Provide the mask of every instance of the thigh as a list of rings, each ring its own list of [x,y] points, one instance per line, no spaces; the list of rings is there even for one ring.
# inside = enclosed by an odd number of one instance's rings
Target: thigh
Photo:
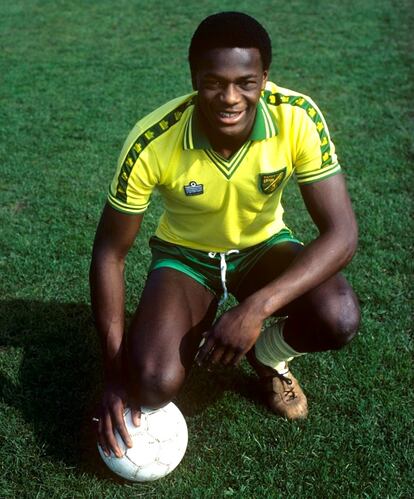
[[[352,288],[343,275],[338,273],[276,312],[275,316],[288,316],[284,330],[284,339],[296,350],[302,352],[320,351],[331,349],[340,348],[349,342],[355,335],[359,325],[360,315],[358,300]],[[240,302],[281,275],[303,249],[302,245],[291,242],[286,242],[274,246],[264,254],[243,279],[235,295]]]
[[[237,288],[233,293],[238,301],[242,301],[252,294],[265,286],[282,274],[295,258],[303,249],[303,245],[290,241],[277,244],[266,251],[249,270],[241,280]]]
[[[350,303],[358,302],[351,286],[342,274],[338,273],[293,301],[282,310],[288,315],[308,316],[311,311],[313,315],[322,317],[330,315],[338,317],[341,310],[348,307]]]
[[[150,272],[136,312],[133,317],[128,333],[127,344],[127,353],[131,371],[149,371],[162,370],[165,376],[174,377],[183,379],[192,364],[200,342],[202,333],[209,328],[215,317],[217,306],[217,300],[211,291],[204,287],[186,274],[171,268],[161,268]]]
[[[292,302],[285,307],[281,315],[289,316],[284,329],[284,338],[295,350],[310,352],[337,349],[341,348],[351,341],[358,330],[360,319],[360,312],[358,300],[351,286],[343,275],[338,273]]]

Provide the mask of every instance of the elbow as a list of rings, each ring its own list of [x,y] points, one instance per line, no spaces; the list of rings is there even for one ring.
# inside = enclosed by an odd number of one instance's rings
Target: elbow
[[[330,252],[333,264],[336,268],[339,271],[350,263],[356,253],[358,245],[358,228],[356,223],[354,220],[353,223],[349,223],[330,228],[325,234],[320,235],[325,236],[330,240]]]
[[[342,267],[344,267],[350,263],[354,256],[357,250],[358,246],[358,228],[356,222],[350,227],[346,227],[348,228],[342,233],[341,238]]]
[[[343,249],[343,264],[342,266],[344,267],[350,263],[354,256],[356,252],[357,248],[357,241],[347,241]]]

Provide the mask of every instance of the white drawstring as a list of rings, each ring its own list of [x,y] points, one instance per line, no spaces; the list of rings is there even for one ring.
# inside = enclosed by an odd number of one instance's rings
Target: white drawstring
[[[239,253],[239,250],[233,249],[226,252],[219,252],[220,257],[220,261],[221,281],[224,293],[220,300],[219,305],[223,305],[227,301],[228,297],[228,292],[226,284],[226,280],[227,264],[225,257],[231,254]],[[208,255],[211,258],[215,258],[217,252],[209,252]]]

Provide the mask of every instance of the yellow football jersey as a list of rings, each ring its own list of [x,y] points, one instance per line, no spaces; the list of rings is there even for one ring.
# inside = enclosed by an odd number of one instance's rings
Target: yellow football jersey
[[[165,209],[155,234],[165,241],[204,251],[224,251],[249,247],[258,244],[284,228],[281,199],[284,188],[294,173],[299,183],[315,182],[339,172],[340,168],[325,120],[317,106],[309,97],[268,82],[258,105],[255,121],[249,140],[227,160],[212,149],[197,117],[197,92],[170,101],[138,122],[129,135],[121,152],[116,173],[109,189],[108,201],[115,208],[126,213],[142,213],[147,209],[153,189],[157,187],[163,199]]]

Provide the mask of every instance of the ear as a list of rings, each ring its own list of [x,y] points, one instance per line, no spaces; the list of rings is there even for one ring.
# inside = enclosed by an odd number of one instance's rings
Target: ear
[[[191,74],[191,78],[193,90],[197,90],[197,80],[195,72],[192,72]]]
[[[264,70],[263,72],[262,79],[262,90],[264,90],[267,82],[268,80],[268,70]]]

